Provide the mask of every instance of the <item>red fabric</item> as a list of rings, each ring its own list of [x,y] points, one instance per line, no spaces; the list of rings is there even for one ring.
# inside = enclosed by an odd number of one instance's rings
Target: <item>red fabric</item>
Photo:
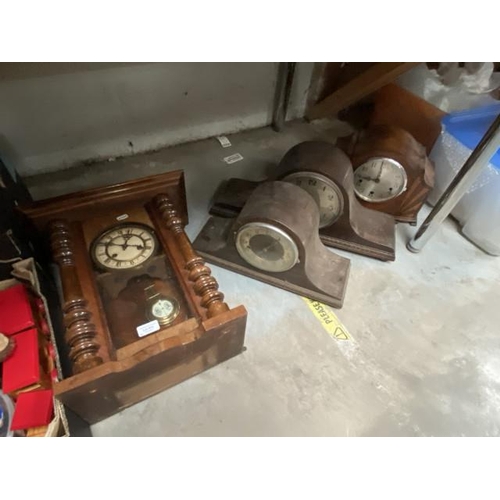
[[[11,428],[13,430],[19,430],[48,425],[52,419],[53,409],[53,390],[40,390],[22,393],[18,397],[16,403]]]
[[[27,292],[23,284],[19,284],[4,290],[0,291],[0,331],[6,335],[9,336],[35,326],[35,324]]]
[[[39,381],[40,377],[38,333],[36,329],[31,329],[14,335],[15,345],[12,355],[3,362],[3,372],[2,389],[4,393],[9,393],[16,390],[21,389]]]

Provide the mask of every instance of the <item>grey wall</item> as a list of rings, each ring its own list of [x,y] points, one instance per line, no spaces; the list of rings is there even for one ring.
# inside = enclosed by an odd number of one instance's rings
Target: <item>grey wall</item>
[[[83,161],[126,155],[175,144],[267,125],[271,122],[277,67],[277,63],[58,63],[0,64],[0,153],[7,162],[15,165],[22,176],[66,168]],[[298,63],[288,119],[303,116],[314,63]]]

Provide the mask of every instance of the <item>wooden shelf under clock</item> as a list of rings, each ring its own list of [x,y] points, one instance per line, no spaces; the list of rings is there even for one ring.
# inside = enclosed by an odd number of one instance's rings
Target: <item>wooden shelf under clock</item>
[[[86,421],[92,424],[240,353],[243,349],[247,313],[243,306],[229,309],[209,269],[193,249],[183,227],[188,221],[183,171],[174,171],[163,174],[41,201],[20,210],[38,231],[58,266],[62,292],[61,303],[66,331],[64,338],[72,371],[54,385],[55,396]],[[125,271],[117,269],[99,269],[91,255],[94,242],[110,229],[126,228],[128,223],[147,226],[157,241],[156,254],[142,264],[131,266]],[[142,338],[133,334],[150,299],[142,294],[141,283],[145,276],[144,286],[158,286],[158,292],[172,299],[180,308],[180,313],[173,322]],[[127,245],[130,239],[116,240],[111,243],[117,254],[111,254],[117,262],[131,248],[144,249],[140,244]]]

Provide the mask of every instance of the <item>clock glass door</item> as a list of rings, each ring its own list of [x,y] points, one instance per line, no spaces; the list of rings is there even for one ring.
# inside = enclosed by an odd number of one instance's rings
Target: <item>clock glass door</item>
[[[147,223],[146,214],[142,214],[141,220],[116,224],[116,217],[112,218],[113,222],[107,225],[100,220],[96,227],[102,228],[94,237],[89,246],[89,252],[93,265],[99,293],[114,346],[118,349],[130,344],[149,334],[171,327],[194,316],[184,297],[177,277],[170,261],[162,247],[152,225]]]

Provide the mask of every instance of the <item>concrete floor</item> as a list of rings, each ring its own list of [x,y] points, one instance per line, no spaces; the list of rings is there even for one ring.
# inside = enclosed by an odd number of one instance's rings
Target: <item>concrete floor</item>
[[[500,258],[490,257],[463,238],[449,219],[420,255],[408,253],[405,242],[415,229],[403,224],[397,227],[397,262],[385,263],[340,251],[353,262],[344,307],[334,311],[352,335],[352,340],[336,340],[328,335],[300,297],[214,266],[213,271],[231,307],[243,303],[249,313],[245,353],[91,427],[95,436],[451,436],[495,436],[500,434]],[[315,137],[332,138],[347,131],[340,123],[328,122],[316,125],[292,122],[280,135],[266,128],[229,136],[233,146],[224,150],[214,138],[149,154],[30,178],[28,184],[37,199],[180,168],[186,173],[190,221],[187,231],[192,240],[204,224],[211,196],[221,179],[238,175],[258,180],[295,143]],[[222,159],[234,153],[242,153],[244,160],[228,166]],[[424,206],[419,221],[429,212]]]

